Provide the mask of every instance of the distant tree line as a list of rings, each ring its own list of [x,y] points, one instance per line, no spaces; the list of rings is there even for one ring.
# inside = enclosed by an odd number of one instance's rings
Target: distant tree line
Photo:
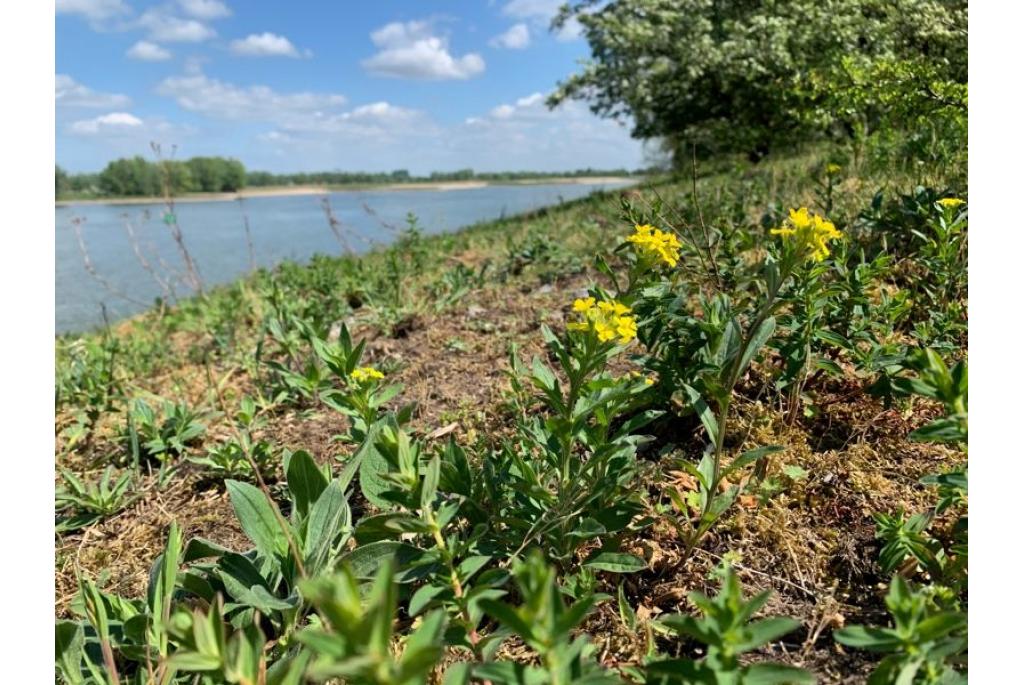
[[[247,175],[244,165],[237,160],[220,157],[196,157],[186,160],[163,160],[152,162],[140,156],[112,160],[100,173],[69,174],[58,165],[55,169],[55,191],[58,198],[69,196],[125,197],[142,196],[159,196],[166,193],[177,194],[192,192],[234,192],[246,187]]]
[[[543,178],[606,176],[624,176],[644,174],[646,170],[608,169],[595,169],[591,168],[553,172],[524,171],[478,172],[470,168],[444,172],[436,171],[426,175],[413,175],[407,170],[402,169],[389,172],[347,172],[337,171],[278,174],[261,171],[249,172],[247,176],[247,185],[253,187],[299,185],[339,185],[362,184],[406,183],[433,181],[465,181],[470,180],[493,181],[521,180]]]
[[[149,161],[140,156],[113,160],[99,173],[69,174],[59,166],[55,167],[56,198],[75,197],[146,197],[193,192],[234,192],[246,187],[321,185],[345,185],[406,183],[430,181],[507,181],[561,177],[620,176],[644,174],[645,170],[587,168],[560,172],[513,171],[499,172],[477,172],[469,168],[447,172],[434,171],[428,175],[416,176],[404,169],[387,172],[349,172],[337,171],[279,174],[262,171],[247,171],[240,161],[221,157],[195,157],[184,161],[174,160]]]

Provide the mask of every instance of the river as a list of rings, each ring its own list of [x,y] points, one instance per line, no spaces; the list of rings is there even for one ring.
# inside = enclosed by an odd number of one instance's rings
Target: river
[[[55,325],[57,334],[94,329],[103,323],[103,307],[110,322],[129,316],[148,308],[163,291],[143,262],[162,278],[173,272],[183,276],[182,260],[166,223],[163,204],[74,204],[55,207],[56,277]],[[177,224],[206,286],[228,282],[245,274],[251,266],[245,226],[247,216],[255,265],[269,268],[284,260],[305,261],[315,254],[341,254],[344,247],[331,229],[323,208],[323,195],[250,197],[242,201],[183,202],[176,205]],[[581,197],[597,190],[621,188],[630,182],[562,184],[497,185],[449,190],[377,190],[332,192],[327,195],[335,218],[340,222],[353,252],[363,252],[393,239],[395,233],[384,225],[403,226],[408,212],[415,214],[424,233],[431,234],[455,230],[477,222],[520,213]],[[92,270],[91,274],[79,243],[79,234]],[[178,294],[189,292],[185,286],[177,285]],[[134,246],[126,223],[134,235]]]

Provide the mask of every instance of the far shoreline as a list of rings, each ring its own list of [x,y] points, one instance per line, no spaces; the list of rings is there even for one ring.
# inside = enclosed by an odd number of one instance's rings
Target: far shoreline
[[[578,185],[601,183],[637,183],[643,177],[617,176],[595,176],[591,177],[557,177],[499,181],[493,180],[439,181],[422,181],[399,183],[331,186],[327,185],[273,186],[244,189],[238,192],[216,193],[190,193],[173,197],[174,203],[225,202],[264,197],[307,196],[343,192],[383,191],[390,192],[405,190],[440,191],[451,191],[475,189],[492,186],[537,185],[549,184]],[[55,200],[55,207],[81,205],[128,205],[163,204],[164,197],[101,198]]]

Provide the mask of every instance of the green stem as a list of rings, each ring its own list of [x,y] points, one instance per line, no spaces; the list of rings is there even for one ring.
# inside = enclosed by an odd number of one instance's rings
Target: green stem
[[[777,297],[782,286],[788,279],[795,265],[795,259],[791,255],[784,260],[774,287],[769,289],[766,300],[750,326],[741,346],[732,363],[725,387],[724,398],[720,403],[717,420],[718,428],[715,443],[713,478],[709,486],[709,493],[702,511],[702,518],[708,513],[715,493],[721,481],[721,464],[724,451],[724,442],[727,431],[729,415],[734,389],[743,370],[741,364],[759,328],[775,309]]]

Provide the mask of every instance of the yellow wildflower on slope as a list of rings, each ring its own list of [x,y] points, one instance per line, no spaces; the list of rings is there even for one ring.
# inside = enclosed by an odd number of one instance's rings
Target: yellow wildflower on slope
[[[965,200],[958,198],[953,197],[949,198],[944,198],[937,201],[943,207],[947,209],[953,209],[965,204]]]
[[[359,384],[366,383],[373,380],[380,380],[385,378],[385,375],[381,372],[371,367],[361,367],[353,370],[350,376],[353,381]]]
[[[626,344],[636,337],[637,333],[636,321],[631,315],[631,309],[616,301],[604,301],[598,302],[592,297],[574,300],[573,311],[582,316],[580,321],[572,322],[567,325],[570,330],[586,331],[593,331],[601,342],[608,342],[618,337],[620,344]]]
[[[797,210],[791,208],[787,226],[770,230],[771,235],[779,235],[786,241],[792,243],[799,253],[806,253],[812,260],[821,261],[831,254],[827,246],[830,241],[841,239],[844,235],[829,220],[816,214],[812,215],[805,206]]]
[[[634,234],[625,239],[633,244],[640,257],[663,262],[672,268],[678,263],[681,246],[680,242],[674,234],[662,231],[650,225],[636,225]]]

